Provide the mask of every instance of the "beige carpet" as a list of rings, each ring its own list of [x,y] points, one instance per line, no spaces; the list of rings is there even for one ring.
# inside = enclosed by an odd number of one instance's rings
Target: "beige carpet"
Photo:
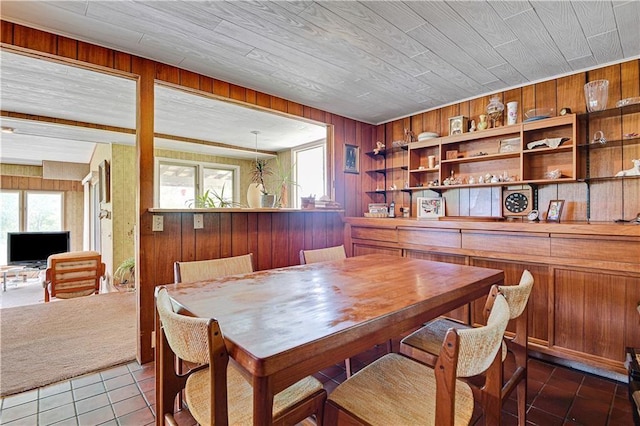
[[[104,368],[134,360],[136,353],[136,318],[135,293],[108,293],[42,304],[0,309],[0,397],[42,386]]]

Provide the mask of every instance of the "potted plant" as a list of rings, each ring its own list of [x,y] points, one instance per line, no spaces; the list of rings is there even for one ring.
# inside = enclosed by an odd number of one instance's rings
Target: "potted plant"
[[[233,201],[227,200],[224,196],[225,183],[223,185],[220,193],[212,189],[209,189],[199,196],[186,202],[189,208],[221,208],[230,207],[234,204]]]
[[[122,262],[115,271],[113,275],[114,284],[118,290],[122,290],[131,291],[135,289],[135,257],[129,257]]]
[[[260,205],[262,207],[273,207],[275,203],[275,195],[269,193],[266,186],[265,182],[269,177],[273,175],[273,171],[266,159],[256,159],[253,163],[253,167],[251,173],[251,181],[260,191],[262,195]],[[251,207],[252,202],[248,200]]]

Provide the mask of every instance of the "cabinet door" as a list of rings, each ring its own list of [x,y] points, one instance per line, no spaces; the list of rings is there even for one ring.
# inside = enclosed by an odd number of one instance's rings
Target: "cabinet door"
[[[554,333],[553,346],[564,348],[611,360],[623,361],[625,356],[625,345],[640,346],[639,315],[635,311],[638,301],[640,278],[593,272],[557,268],[554,274]]]
[[[467,257],[465,256],[444,254],[429,252],[425,252],[410,250],[405,250],[405,256],[411,258],[424,259],[429,260],[463,265],[467,264]],[[466,304],[443,315],[466,324],[470,324],[470,308],[469,304]],[[484,298],[482,300],[484,304]]]
[[[505,285],[518,285],[523,271],[526,269],[530,271],[534,278],[534,285],[528,303],[528,334],[530,342],[547,346],[549,338],[549,305],[548,301],[550,280],[549,266],[527,263],[520,263],[504,262],[486,259],[472,258],[470,263],[475,266],[504,270],[505,276]],[[472,306],[472,320],[474,324],[484,324],[483,310],[484,306],[484,300],[477,300]],[[515,322],[511,320],[507,330],[511,332],[515,331]]]

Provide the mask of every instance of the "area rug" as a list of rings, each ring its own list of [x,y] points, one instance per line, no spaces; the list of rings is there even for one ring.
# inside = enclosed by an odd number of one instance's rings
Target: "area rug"
[[[136,293],[125,293],[109,293],[26,306],[0,309],[0,396],[10,395],[130,361],[136,358]]]

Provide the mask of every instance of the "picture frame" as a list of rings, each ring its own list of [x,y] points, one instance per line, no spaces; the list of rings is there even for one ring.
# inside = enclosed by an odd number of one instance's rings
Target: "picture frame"
[[[418,219],[437,219],[445,216],[445,197],[417,197],[417,215]]]
[[[563,208],[564,204],[564,200],[551,200],[548,207],[546,221],[549,222],[560,222]]]
[[[98,165],[99,171],[99,194],[100,202],[106,203],[110,202],[110,168],[108,160],[104,160]]]
[[[350,173],[359,174],[360,164],[360,149],[357,145],[344,144],[344,173]]]

